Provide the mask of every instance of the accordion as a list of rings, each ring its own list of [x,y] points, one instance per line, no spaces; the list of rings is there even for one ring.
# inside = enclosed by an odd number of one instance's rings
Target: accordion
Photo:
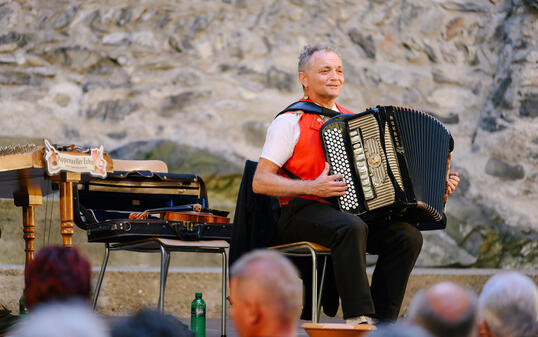
[[[390,106],[379,106],[361,113],[339,115],[326,121],[321,130],[321,137],[326,159],[330,166],[330,174],[342,174],[347,186],[347,194],[337,198],[338,206],[343,212],[355,214],[371,219],[391,214],[407,222],[415,224],[420,230],[441,229],[446,227],[446,218],[444,211],[447,194],[447,183],[450,164],[450,153],[453,149],[454,143],[449,131],[442,123],[430,115],[413,109]]]

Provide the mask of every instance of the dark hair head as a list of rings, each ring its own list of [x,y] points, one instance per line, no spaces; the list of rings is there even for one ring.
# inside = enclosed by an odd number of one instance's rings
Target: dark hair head
[[[173,316],[168,314],[164,314],[154,309],[144,309],[123,320],[112,328],[111,335],[113,337],[194,337],[194,334],[190,331],[186,325]]]
[[[39,250],[32,261],[28,265],[25,274],[25,278],[24,301],[26,306],[30,308],[38,304],[53,301],[62,301],[80,298],[84,300],[89,300],[91,290],[90,285],[91,269],[89,261],[79,253],[76,248],[68,248],[53,246],[48,246]]]

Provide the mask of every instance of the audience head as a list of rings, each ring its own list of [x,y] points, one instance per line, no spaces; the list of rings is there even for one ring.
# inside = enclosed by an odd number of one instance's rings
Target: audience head
[[[108,337],[109,335],[105,324],[89,307],[87,303],[74,301],[69,302],[53,302],[36,307],[26,318],[19,320],[17,325],[14,326],[11,333],[6,336],[11,337],[71,337],[75,336],[80,337]]]
[[[411,302],[408,311],[408,315],[411,321],[425,329],[431,334],[437,337],[467,337],[474,334],[476,327],[476,297],[474,293],[450,282],[444,282],[435,285],[428,289],[417,293]]]
[[[538,333],[538,292],[536,284],[529,278],[521,274],[514,272],[509,272],[496,275],[489,279],[484,286],[478,300],[478,314],[480,334],[483,337],[536,337]]]
[[[114,326],[111,332],[111,337],[194,337],[194,335],[188,328],[188,327],[172,315],[162,313],[153,309],[143,309],[134,315],[122,320],[122,321]]]
[[[39,250],[32,261],[28,264],[25,273],[25,280],[24,299],[26,307],[31,308],[37,305],[51,301],[60,301],[76,299],[89,300],[91,291],[90,283],[91,273],[91,269],[89,261],[79,253],[76,248],[68,248],[52,246],[48,246]]]
[[[366,336],[370,337],[432,337],[431,335],[420,327],[400,322],[390,324],[377,326],[377,329],[373,331]]]
[[[292,336],[296,334],[296,326],[302,307],[302,284],[296,269],[288,259],[278,252],[267,250],[257,250],[244,255],[234,263],[231,269],[230,286],[230,300],[232,307],[231,313],[236,329],[241,337],[270,335],[275,336]]]

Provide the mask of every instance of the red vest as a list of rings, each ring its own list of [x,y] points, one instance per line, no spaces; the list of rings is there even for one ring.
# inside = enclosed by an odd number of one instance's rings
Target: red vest
[[[325,121],[318,115],[310,113],[303,113],[298,121],[300,130],[300,135],[292,155],[283,166],[283,167],[303,180],[314,180],[322,173],[325,166],[325,159],[324,152],[321,141],[320,132],[321,128]],[[314,200],[326,203],[330,203],[326,199],[310,195],[304,195],[299,197]],[[280,205],[287,205],[292,198],[280,198]],[[337,105],[337,108],[344,113],[353,114],[353,112]],[[287,175],[280,169],[277,174],[287,177]],[[302,99],[299,101],[305,101],[312,102],[310,99]],[[298,111],[289,111],[293,113]]]

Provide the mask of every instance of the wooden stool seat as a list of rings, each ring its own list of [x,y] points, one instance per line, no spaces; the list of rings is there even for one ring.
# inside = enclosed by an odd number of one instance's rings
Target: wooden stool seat
[[[311,337],[360,337],[365,336],[373,330],[376,330],[376,326],[364,324],[356,325],[352,324],[334,323],[303,323],[301,326],[308,334]]]
[[[331,251],[330,249],[326,247],[316,243],[305,241],[300,241],[302,242],[297,242],[286,244],[276,246],[272,246],[268,249],[284,250],[282,249],[293,248],[301,248],[297,246],[308,246],[309,248],[310,247],[319,253],[324,253],[322,252],[330,253]],[[305,247],[305,251],[297,250],[296,251],[296,252],[301,253],[308,253],[307,248]]]

